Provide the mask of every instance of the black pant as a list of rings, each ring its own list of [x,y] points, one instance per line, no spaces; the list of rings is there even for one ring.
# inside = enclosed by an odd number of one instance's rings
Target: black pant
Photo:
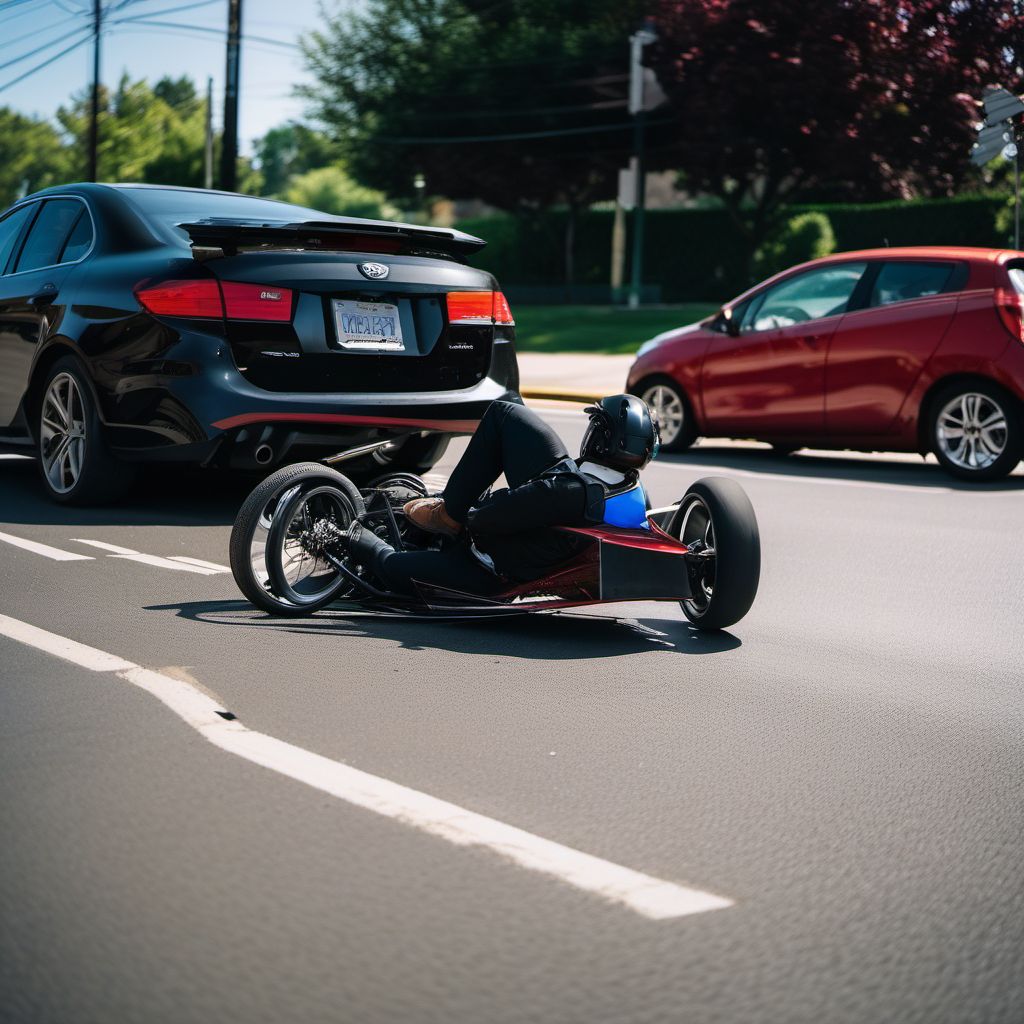
[[[559,435],[534,412],[522,405],[495,400],[488,408],[462,457],[452,473],[443,493],[447,513],[459,523],[465,522],[468,510],[503,472],[510,488],[518,487],[567,458],[568,454]]]
[[[483,565],[471,552],[468,542],[464,539],[450,542],[443,550],[415,551],[390,551],[377,558],[372,568],[394,592],[415,595],[414,581],[426,584],[478,595],[492,593],[505,586],[502,580]]]

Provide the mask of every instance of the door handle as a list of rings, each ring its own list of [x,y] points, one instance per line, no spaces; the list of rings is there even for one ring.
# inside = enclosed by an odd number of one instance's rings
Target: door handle
[[[816,349],[822,342],[825,336],[818,334],[806,335],[801,339],[808,347]]]
[[[51,283],[46,283],[34,294],[28,300],[29,305],[35,307],[41,307],[51,304],[58,294],[57,286]]]

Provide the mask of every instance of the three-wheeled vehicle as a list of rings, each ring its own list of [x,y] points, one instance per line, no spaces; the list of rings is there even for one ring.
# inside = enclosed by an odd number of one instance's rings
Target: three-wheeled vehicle
[[[354,448],[324,460],[285,466],[256,486],[239,511],[230,538],[230,562],[233,575],[243,594],[257,607],[276,615],[306,615],[332,604],[380,614],[466,618],[516,614],[631,601],[677,601],[688,619],[700,629],[719,629],[732,625],[747,613],[756,595],[760,572],[760,541],[756,517],[747,495],[733,479],[708,477],[694,482],[676,504],[652,510],[643,492],[639,515],[621,525],[608,522],[592,527],[559,527],[580,537],[576,554],[538,580],[503,584],[486,596],[418,583],[415,595],[395,593],[348,555],[345,534],[353,519],[386,539],[397,549],[425,548],[449,541],[422,532],[403,516],[402,507],[408,500],[429,494],[423,479],[410,473],[389,473],[360,488],[332,466],[394,443],[386,441]]]

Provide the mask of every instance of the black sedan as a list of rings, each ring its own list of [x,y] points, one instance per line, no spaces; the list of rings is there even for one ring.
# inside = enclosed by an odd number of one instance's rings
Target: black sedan
[[[357,475],[394,468],[425,471],[439,459],[451,435],[472,432],[490,400],[516,398],[518,382],[512,313],[492,276],[464,264],[485,243],[455,230],[333,216],[276,201],[213,191],[138,185],[78,184],[49,189],[18,202],[0,218],[0,448],[37,454],[46,488],[58,502],[108,501],[131,481],[131,463],[165,461],[254,469],[391,437],[393,445],[352,469]]]

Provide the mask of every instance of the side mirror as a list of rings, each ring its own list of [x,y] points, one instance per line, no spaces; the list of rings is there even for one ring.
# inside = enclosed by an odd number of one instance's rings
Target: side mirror
[[[740,333],[740,323],[733,317],[733,312],[731,308],[723,308],[721,315],[725,323],[726,333],[731,337],[739,337]]]

